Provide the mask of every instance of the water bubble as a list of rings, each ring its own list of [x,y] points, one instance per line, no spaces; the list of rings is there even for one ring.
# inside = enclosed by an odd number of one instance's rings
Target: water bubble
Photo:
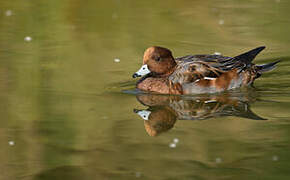
[[[213,8],[211,9],[213,12],[217,12],[219,10],[217,8]]]
[[[114,62],[119,63],[120,61],[120,59],[116,58],[115,57]]]
[[[135,175],[137,178],[141,177],[141,172],[136,172]]]
[[[217,163],[221,163],[222,162],[222,158],[218,157],[215,159],[216,164]]]
[[[176,144],[174,143],[170,143],[169,146],[171,148],[176,148]]]
[[[173,141],[176,145],[179,141],[179,139],[178,138],[174,138]]]
[[[218,22],[219,25],[223,25],[224,24],[224,20],[222,19],[221,18]]]
[[[12,11],[10,10],[6,10],[5,13],[6,16],[11,16],[12,15]]]
[[[279,159],[280,158],[276,155],[275,154],[272,158],[273,161],[278,161]]]
[[[33,39],[29,36],[26,36],[24,39],[25,41],[29,42]]]
[[[11,146],[14,146],[15,144],[15,142],[14,141],[10,141],[7,143]]]
[[[75,30],[76,28],[76,26],[72,25],[71,25],[68,27],[72,30]]]
[[[118,19],[118,14],[117,13],[113,13],[112,15],[112,19]]]

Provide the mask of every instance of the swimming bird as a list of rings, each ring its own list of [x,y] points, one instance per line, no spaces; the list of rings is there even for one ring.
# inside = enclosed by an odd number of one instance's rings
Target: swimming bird
[[[189,94],[212,93],[220,92],[245,86],[249,86],[253,84],[253,82],[265,72],[272,70],[279,61],[269,63],[260,65],[256,65],[251,61],[266,47],[264,46],[258,47],[245,53],[232,57],[208,54],[202,55],[190,55],[174,58],[171,51],[167,48],[156,46],[148,48],[144,53],[142,66],[138,71],[133,74],[132,78],[142,77],[137,83],[137,88],[143,91],[160,93],[161,94]]]

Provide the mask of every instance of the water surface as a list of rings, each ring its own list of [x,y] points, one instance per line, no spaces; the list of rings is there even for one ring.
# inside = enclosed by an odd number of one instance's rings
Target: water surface
[[[224,0],[196,1],[133,1],[126,0],[92,1],[69,0],[59,1],[14,0],[0,2],[0,170],[0,179],[164,179],[289,179],[290,157],[289,151],[290,137],[290,79],[289,75],[290,57],[290,23],[289,19],[290,2],[285,0],[264,0],[228,1]],[[254,88],[215,95],[200,95],[184,97],[153,96],[136,93],[131,75],[140,67],[143,53],[146,48],[153,45],[159,45],[172,49],[174,56],[193,54],[220,52],[224,55],[233,56],[261,45],[267,45],[266,49],[255,59],[255,63],[264,63],[282,59],[277,69],[264,75],[256,81]],[[145,121],[133,110],[151,110],[154,114],[154,120]]]

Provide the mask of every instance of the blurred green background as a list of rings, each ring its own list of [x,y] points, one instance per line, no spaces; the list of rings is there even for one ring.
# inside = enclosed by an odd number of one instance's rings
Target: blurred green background
[[[170,0],[166,1],[98,0],[21,0],[5,1],[1,0],[0,5],[0,166],[0,179],[103,179],[242,179],[289,179],[290,157],[289,151],[290,145],[290,84],[289,80],[290,52],[290,1],[284,0]],[[134,89],[135,82],[130,76],[141,66],[143,50],[152,45],[164,46],[172,50],[175,57],[192,54],[220,52],[224,55],[233,56],[261,45],[268,46],[256,59],[255,63],[263,63],[281,59],[279,67],[256,81],[256,90],[260,100],[254,102],[251,107],[254,112],[269,120],[255,121],[233,116],[216,118],[206,121],[178,121],[173,129],[154,138],[146,133],[142,119],[132,112],[135,107],[144,108],[136,99],[134,94],[123,93],[123,90]],[[178,138],[179,142],[175,148],[168,147],[174,138]]]

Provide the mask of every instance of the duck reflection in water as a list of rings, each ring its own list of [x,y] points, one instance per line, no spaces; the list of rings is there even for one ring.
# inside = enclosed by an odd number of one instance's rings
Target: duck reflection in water
[[[250,110],[250,104],[256,101],[256,94],[250,93],[249,92],[245,93],[228,93],[197,96],[171,96],[152,94],[138,94],[137,99],[142,105],[149,107],[146,109],[134,109],[134,112],[140,116],[144,121],[144,125],[147,132],[150,136],[155,136],[161,133],[169,130],[174,127],[176,120],[203,120],[218,117],[233,116],[251,119],[254,120],[266,120]]]

